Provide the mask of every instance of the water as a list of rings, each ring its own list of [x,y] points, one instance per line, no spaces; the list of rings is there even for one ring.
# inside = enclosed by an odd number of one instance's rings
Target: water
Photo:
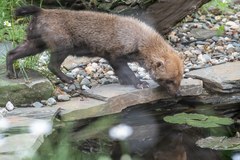
[[[198,139],[210,136],[234,136],[236,132],[239,132],[239,124],[234,124],[230,126],[206,129],[193,127],[185,125],[178,125],[167,123],[162,120],[164,116],[182,112],[195,113],[203,113],[209,115],[214,115],[231,117],[238,120],[240,116],[238,105],[232,106],[201,106],[176,104],[169,106],[168,102],[165,103],[130,107],[119,114],[90,119],[82,120],[77,122],[63,123],[57,124],[56,130],[44,143],[40,148],[37,155],[34,159],[58,159],[101,160],[129,160],[191,160],[240,160],[240,152],[236,151],[218,151],[210,149],[199,148],[195,143]],[[132,135],[123,141],[113,140],[109,135],[109,129],[119,124],[123,124],[129,126],[133,131]]]

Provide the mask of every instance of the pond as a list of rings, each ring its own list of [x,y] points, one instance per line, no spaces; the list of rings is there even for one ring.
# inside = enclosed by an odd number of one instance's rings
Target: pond
[[[38,151],[34,159],[44,159],[69,160],[73,159],[82,160],[166,160],[240,160],[240,151],[226,148],[226,150],[215,150],[206,148],[202,148],[196,145],[197,140],[211,136],[218,136],[234,137],[240,129],[238,120],[240,116],[240,112],[239,104],[228,106],[221,105],[217,106],[204,106],[192,104],[186,104],[182,103],[169,105],[169,102],[161,103],[140,105],[131,107],[126,109],[121,113],[113,115],[83,120],[76,122],[70,122],[64,123],[55,121],[55,131],[45,141]],[[175,124],[167,123],[162,119],[166,116],[183,112],[188,113],[198,113],[206,115],[212,115],[220,117],[230,117],[236,121],[234,124],[208,128],[194,127],[184,124]]]

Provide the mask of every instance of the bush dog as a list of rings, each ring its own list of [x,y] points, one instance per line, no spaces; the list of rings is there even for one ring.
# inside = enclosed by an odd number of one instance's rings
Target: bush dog
[[[25,42],[9,52],[6,59],[7,65],[7,76],[10,78],[18,78],[14,72],[13,67],[14,60],[25,57],[35,55],[47,49],[51,51],[50,61],[48,65],[49,70],[66,83],[74,83],[73,79],[65,75],[60,69],[61,64],[68,55],[93,57],[96,56],[105,58],[113,68],[116,75],[119,79],[120,84],[133,85],[137,88],[143,88],[148,87],[147,82],[141,81],[136,77],[134,73],[129,67],[127,63],[133,61],[137,62],[148,71],[152,79],[165,88],[172,95],[177,94],[183,74],[183,65],[182,61],[171,46],[165,41],[159,33],[149,26],[142,22],[134,18],[125,16],[89,11],[75,11],[55,9],[44,9],[34,6],[27,6],[16,9],[15,16],[27,16],[32,15],[27,31],[27,37]]]

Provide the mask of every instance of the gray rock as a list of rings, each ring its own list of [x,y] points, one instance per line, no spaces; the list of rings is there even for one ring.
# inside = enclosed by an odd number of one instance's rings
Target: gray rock
[[[108,63],[108,61],[103,58],[102,57],[99,61],[99,63]]]
[[[204,29],[197,28],[195,29],[195,28],[190,31],[193,37],[197,38],[198,39],[206,39],[211,38],[217,35],[215,31]]]
[[[46,101],[47,106],[48,105],[49,106],[56,105],[57,103],[57,101],[52,97],[50,98]]]
[[[42,108],[44,105],[42,103],[38,102],[34,102],[32,105],[33,107],[38,108]]]
[[[75,78],[75,75],[73,73],[69,72],[65,74],[68,75],[66,76],[73,78]]]
[[[58,101],[69,101],[71,96],[67,94],[63,94],[65,95],[58,95],[57,98]]]
[[[186,76],[203,80],[204,84],[205,87],[211,90],[219,92],[226,93],[239,92],[240,90],[239,86],[240,84],[240,73],[238,69],[236,68],[240,68],[240,62],[233,62],[231,63],[227,63],[220,65],[215,66],[207,68],[200,69],[198,70],[192,71],[186,74]]]
[[[70,88],[68,89],[72,91],[76,90],[76,88],[75,84],[71,84],[68,88]]]
[[[89,79],[85,78],[83,78],[80,84],[82,85],[86,85],[86,86],[90,85],[91,81],[90,83]]]
[[[203,82],[201,80],[195,79],[183,79],[181,82],[180,91],[180,95],[183,96],[194,96],[201,95],[203,91]]]
[[[71,72],[71,74],[75,77],[77,77],[78,73],[79,75],[80,69],[78,68],[74,68]]]
[[[112,71],[108,71],[106,74],[106,76],[113,76],[114,74],[114,72]]]
[[[6,72],[5,65],[3,66],[0,65],[0,76],[0,106],[5,106],[8,101],[11,101],[15,106],[19,106],[19,108],[21,104],[30,104],[35,101],[37,101],[43,99],[47,99],[52,96],[53,92],[53,87],[50,81],[37,72],[32,70],[26,70],[27,73],[31,81],[32,82],[26,83],[23,77],[20,72],[18,79],[8,79],[6,76]]]
[[[82,85],[82,89],[85,90],[89,90],[90,88],[88,86],[84,85]]]
[[[100,83],[104,85],[109,84],[110,84],[110,81],[106,78],[102,78],[101,80],[100,78]]]

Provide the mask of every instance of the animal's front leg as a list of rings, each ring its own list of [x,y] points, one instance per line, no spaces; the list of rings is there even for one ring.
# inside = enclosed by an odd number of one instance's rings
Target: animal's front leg
[[[74,79],[65,75],[60,69],[60,67],[62,63],[68,55],[68,52],[66,51],[57,51],[59,52],[54,52],[51,54],[50,61],[48,67],[50,71],[58,77],[59,77],[61,81],[71,84],[72,83],[74,83]]]
[[[148,83],[144,81],[140,81],[135,75],[134,73],[129,67],[126,60],[122,59],[120,59],[113,61],[109,61],[111,66],[113,67],[114,71],[117,76],[119,80],[120,84],[125,85],[134,85],[136,89],[137,88],[140,89],[147,88],[149,87]]]

